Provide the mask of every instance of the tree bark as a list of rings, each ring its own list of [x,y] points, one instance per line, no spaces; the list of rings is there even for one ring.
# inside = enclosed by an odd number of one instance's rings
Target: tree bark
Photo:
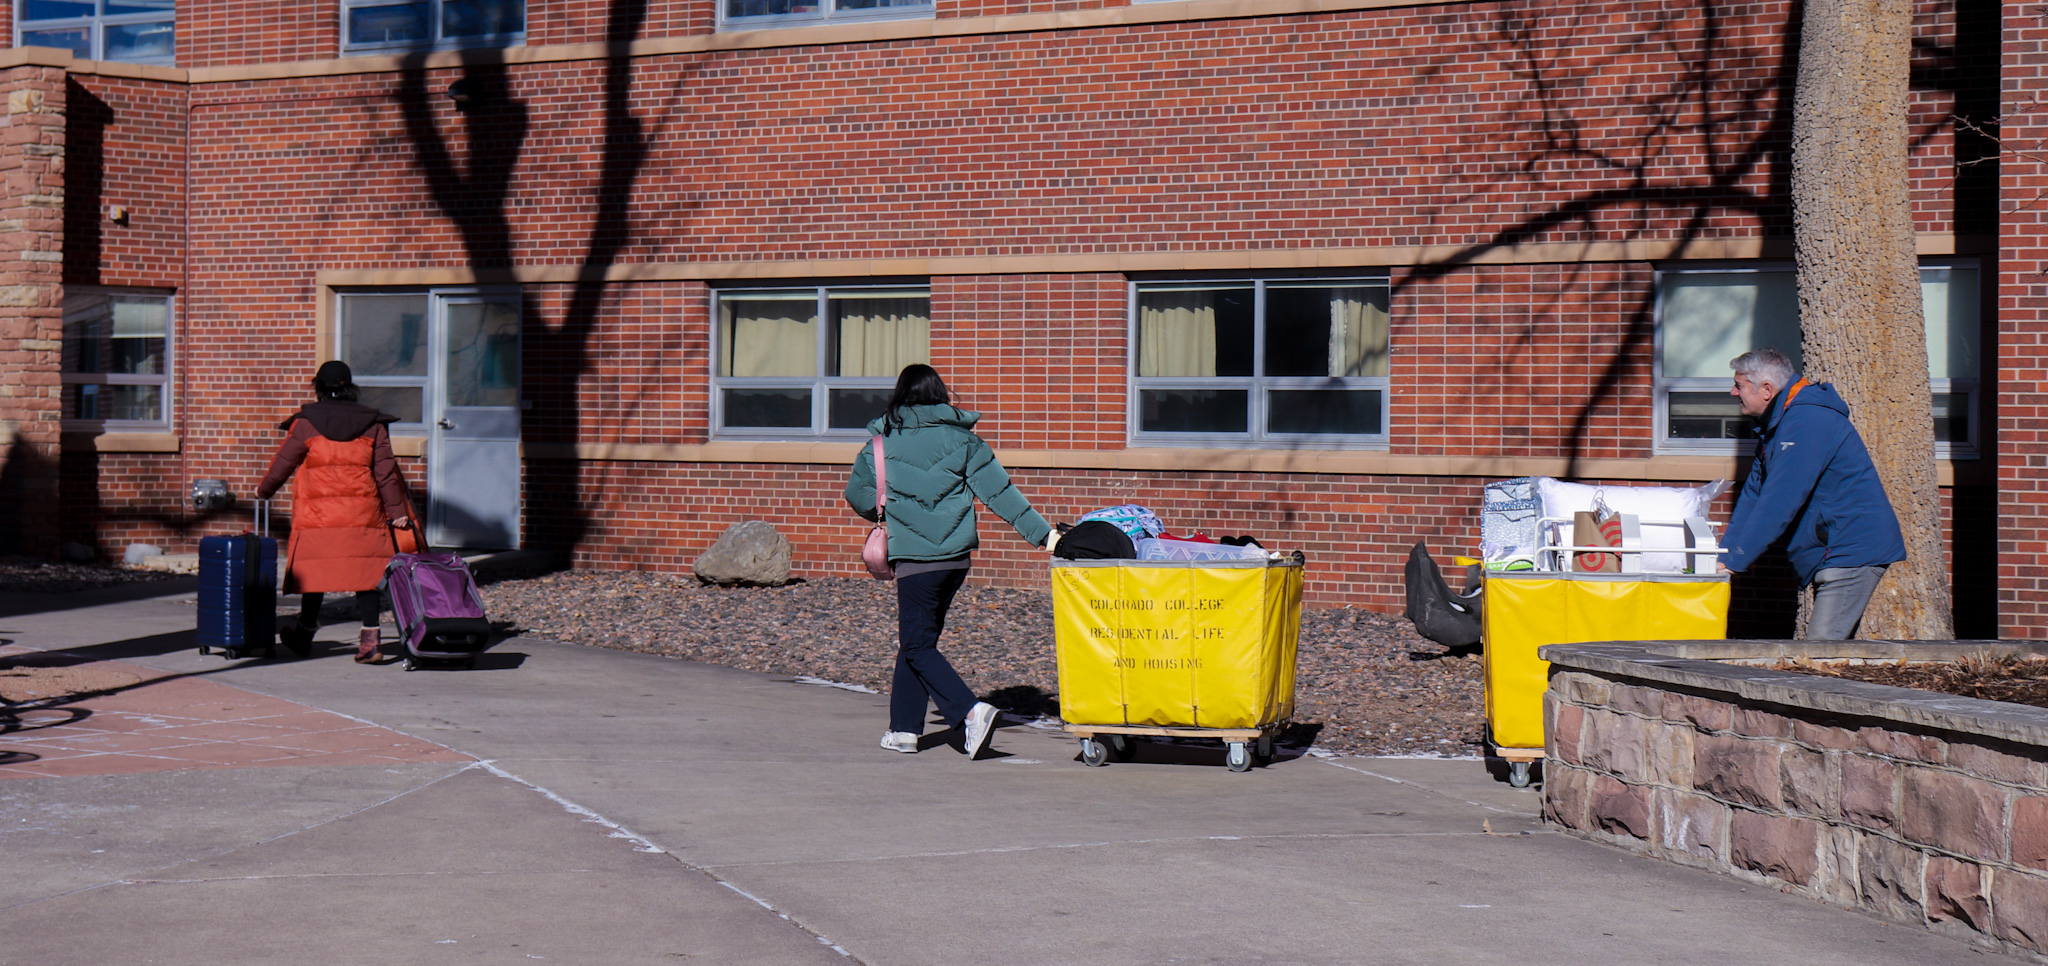
[[[1812,382],[1832,382],[1847,402],[1901,523],[1909,560],[1890,569],[1865,614],[1858,636],[1877,639],[1946,639],[1954,636],[1935,462],[1927,350],[1908,188],[1908,88],[1912,9],[1910,0],[1808,0],[1804,13],[1795,99],[1791,180],[1804,368]]]

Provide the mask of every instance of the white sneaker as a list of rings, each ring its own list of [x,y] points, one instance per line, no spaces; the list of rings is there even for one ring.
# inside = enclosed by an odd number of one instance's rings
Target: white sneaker
[[[919,751],[919,735],[911,733],[890,731],[884,734],[880,742],[880,747],[886,749],[904,753],[915,753]]]
[[[963,724],[965,751],[971,760],[978,758],[987,745],[993,730],[998,713],[998,708],[983,702],[976,702]]]

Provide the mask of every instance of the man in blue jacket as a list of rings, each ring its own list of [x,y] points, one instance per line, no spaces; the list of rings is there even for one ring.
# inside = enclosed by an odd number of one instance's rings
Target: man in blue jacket
[[[1806,637],[1822,641],[1851,638],[1886,567],[1907,558],[1900,527],[1863,441],[1849,418],[1847,405],[1829,383],[1813,384],[1795,373],[1789,361],[1774,348],[1755,349],[1732,360],[1735,395],[1745,415],[1758,419],[1758,450],[1725,534],[1721,570],[1741,573],[1782,536],[1788,556],[1801,582],[1813,585],[1814,599]]]

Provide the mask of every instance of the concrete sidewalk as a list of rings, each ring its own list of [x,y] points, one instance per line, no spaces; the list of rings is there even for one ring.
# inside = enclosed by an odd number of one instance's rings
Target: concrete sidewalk
[[[1936,936],[1543,831],[1536,794],[1495,783],[1477,762],[1299,757],[1231,775],[1213,746],[1147,746],[1137,762],[1085,769],[1065,734],[1013,725],[994,737],[995,756],[972,762],[943,746],[907,757],[874,746],[886,721],[886,698],[656,657],[521,639],[501,644],[478,671],[414,672],[351,663],[338,625],[314,660],[230,662],[192,650],[190,594],[45,610],[26,600],[0,600],[0,640],[131,679],[118,693],[23,717],[0,741],[0,964],[579,963],[1149,964],[1154,963],[1425,964],[1447,963],[1910,964],[2018,962]]]

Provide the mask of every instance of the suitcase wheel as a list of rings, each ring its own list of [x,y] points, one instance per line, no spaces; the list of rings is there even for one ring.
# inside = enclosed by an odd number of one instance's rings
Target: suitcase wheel
[[[419,665],[414,658],[409,656],[403,659],[401,667],[403,671],[410,672],[417,670]]]
[[[209,645],[198,645],[197,652],[203,656],[209,655],[213,652]]]

